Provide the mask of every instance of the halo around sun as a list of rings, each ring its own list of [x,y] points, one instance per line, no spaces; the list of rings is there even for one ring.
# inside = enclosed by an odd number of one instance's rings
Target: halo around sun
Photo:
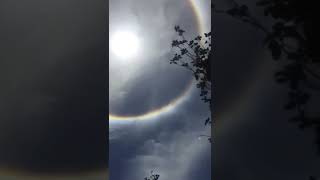
[[[140,42],[138,37],[135,33],[127,31],[118,31],[120,32],[116,32],[111,36],[110,47],[111,45],[111,50],[113,54],[120,58],[125,59],[133,58],[137,56],[140,45]]]

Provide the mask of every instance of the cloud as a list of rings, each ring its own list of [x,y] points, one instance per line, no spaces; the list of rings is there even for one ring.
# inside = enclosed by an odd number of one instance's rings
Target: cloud
[[[124,123],[117,126],[111,127],[111,137],[109,146],[110,154],[110,162],[111,178],[116,178],[120,180],[133,179],[143,179],[143,177],[149,175],[151,170],[157,173],[161,174],[161,179],[188,179],[189,175],[189,171],[194,172],[197,167],[193,165],[199,161],[198,158],[204,156],[203,161],[210,167],[210,145],[207,139],[198,139],[199,135],[204,134],[209,134],[208,130],[204,126],[204,120],[209,114],[207,105],[200,101],[198,91],[194,91],[190,99],[184,104],[178,107],[174,112],[157,119],[140,122],[140,121]],[[202,173],[203,179],[210,178],[210,168]],[[117,174],[116,171],[125,173]]]
[[[152,139],[146,141],[141,148],[141,154],[136,156],[128,161],[130,168],[131,173],[135,174],[135,179],[141,179],[143,175],[148,175],[151,170],[161,175],[161,179],[165,180],[176,179],[189,179],[187,175],[189,171],[194,172],[194,165],[197,160],[199,156],[203,152],[202,148],[203,149],[209,148],[209,143],[206,141],[201,141],[196,137],[201,132],[187,132],[179,131],[171,134],[165,131],[166,137],[161,137],[163,134],[160,133],[160,137],[156,141]],[[202,162],[210,166],[210,158],[209,153],[206,153],[206,159]]]

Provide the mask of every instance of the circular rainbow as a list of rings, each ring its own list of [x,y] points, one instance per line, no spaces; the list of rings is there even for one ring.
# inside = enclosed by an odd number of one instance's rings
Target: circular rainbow
[[[189,83],[188,85],[181,95],[176,98],[172,100],[167,104],[157,109],[153,110],[150,111],[143,114],[131,116],[124,116],[112,114],[109,114],[109,121],[122,121],[139,120],[143,120],[152,119],[159,116],[161,114],[165,114],[169,113],[177,106],[183,103],[189,96],[190,95],[193,88],[193,84],[194,80],[192,79]],[[206,20],[204,12],[200,10],[202,9],[200,0],[188,0],[190,6],[195,16],[196,20],[196,24],[198,32],[201,34],[205,33],[209,28],[205,26],[204,20]]]

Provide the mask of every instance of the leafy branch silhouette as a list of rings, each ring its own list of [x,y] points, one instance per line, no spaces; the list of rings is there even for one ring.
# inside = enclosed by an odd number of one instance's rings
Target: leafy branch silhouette
[[[175,64],[183,67],[192,72],[193,75],[196,81],[196,87],[200,89],[200,95],[201,99],[204,103],[208,103],[210,110],[212,106],[211,95],[211,62],[210,60],[212,55],[211,52],[211,32],[206,33],[202,36],[197,36],[193,39],[187,40],[184,35],[185,31],[179,26],[175,26],[175,31],[178,35],[177,39],[173,40],[171,45],[173,49],[177,50],[172,59],[170,59],[170,64]],[[214,123],[211,117],[208,117],[205,121],[205,126],[210,126]],[[208,141],[212,144],[212,137],[207,135],[199,135],[208,137]]]
[[[144,180],[157,180],[161,177],[160,176],[159,174],[154,174],[152,170],[151,173],[151,175],[149,177],[145,177]]]
[[[205,103],[209,103],[210,108],[211,106],[211,79],[210,74],[211,72],[209,62],[210,64],[209,58],[211,51],[211,32],[204,34],[205,40],[202,36],[198,36],[195,38],[190,40],[186,40],[184,33],[185,31],[180,28],[179,26],[175,26],[175,31],[179,34],[179,39],[173,40],[172,45],[173,48],[177,48],[180,52],[175,53],[174,57],[170,60],[170,64],[176,64],[186,68],[192,72],[194,76],[197,81],[197,88],[201,89],[200,95]],[[204,39],[204,44],[203,42]]]

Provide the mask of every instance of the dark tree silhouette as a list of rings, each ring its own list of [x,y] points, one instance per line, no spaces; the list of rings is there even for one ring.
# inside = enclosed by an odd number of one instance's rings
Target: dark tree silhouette
[[[179,37],[178,39],[172,41],[172,47],[178,49],[178,53],[177,51],[174,56],[170,61],[170,64],[176,64],[184,67],[192,72],[197,82],[197,86],[201,91],[200,95],[205,103],[209,103],[210,108],[212,104],[211,101],[211,76],[210,63],[209,58],[211,54],[211,32],[207,33],[204,33],[204,37],[202,36],[198,36],[190,40],[186,40],[184,35],[185,31],[180,28],[179,26],[175,26],[175,31],[178,33]],[[205,122],[210,123],[210,119]]]
[[[212,107],[211,94],[211,62],[210,60],[212,55],[211,52],[211,32],[206,33],[202,36],[200,35],[188,41],[184,35],[185,31],[178,26],[175,26],[175,30],[178,35],[178,38],[172,41],[172,48],[176,51],[173,58],[170,60],[170,64],[175,64],[183,67],[191,71],[197,83],[196,85],[200,90],[200,97],[204,102],[209,104],[210,111]],[[205,126],[211,126],[213,123],[213,117],[208,117],[205,121]],[[209,142],[212,143],[212,137],[207,135],[199,135],[202,136],[208,137]]]
[[[149,177],[145,177],[144,180],[157,180],[161,177],[160,176],[159,174],[154,174],[152,170],[151,173],[151,175]]]

